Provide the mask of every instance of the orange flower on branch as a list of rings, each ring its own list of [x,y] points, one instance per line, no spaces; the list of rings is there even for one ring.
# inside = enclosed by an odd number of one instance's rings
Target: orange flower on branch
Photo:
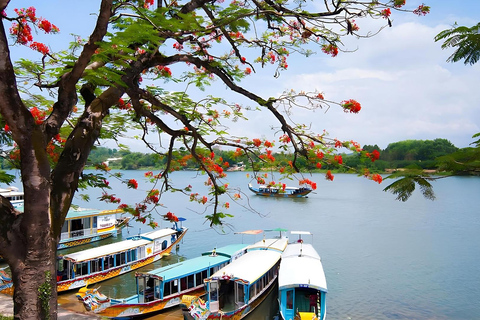
[[[357,113],[361,110],[361,106],[360,103],[353,99],[349,99],[349,100],[342,101],[341,105],[344,109],[345,112],[356,113]]]

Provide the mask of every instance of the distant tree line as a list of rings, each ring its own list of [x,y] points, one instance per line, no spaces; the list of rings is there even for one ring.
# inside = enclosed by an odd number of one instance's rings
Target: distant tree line
[[[346,171],[350,168],[360,169],[365,167],[374,172],[383,172],[387,169],[405,168],[414,166],[423,169],[436,169],[439,165],[438,158],[457,153],[461,150],[446,139],[438,138],[434,140],[408,140],[391,143],[384,149],[379,148],[378,145],[366,145],[362,148],[367,152],[380,151],[380,159],[374,162],[362,160],[358,155],[348,154],[343,154],[343,161],[346,167],[339,169]],[[164,168],[166,161],[166,156],[152,153],[142,153],[98,147],[91,151],[88,164],[92,166],[107,161],[110,168],[127,170]],[[238,156],[234,150],[215,150],[215,154],[222,157],[224,164],[231,166],[243,162],[250,170],[252,165],[244,155]],[[191,169],[196,169],[194,161],[189,158],[189,152],[181,148],[174,153],[176,166],[174,170]],[[288,166],[289,154],[284,152],[274,153],[276,167]],[[304,169],[317,170],[315,165],[300,158],[299,167]],[[330,170],[339,168],[333,165],[325,165],[322,169]],[[252,164],[261,167],[263,163],[259,158]],[[113,158],[122,158],[112,161],[107,160]]]
[[[391,143],[383,150],[376,145],[366,145],[362,148],[367,152],[380,151],[380,159],[374,162],[362,160],[359,155],[347,154],[342,154],[345,167],[338,168],[334,165],[326,165],[321,168],[329,171],[333,169],[346,171],[350,168],[358,169],[367,168],[373,172],[383,172],[387,169],[407,168],[412,166],[423,169],[435,169],[439,167],[439,158],[464,152],[447,140],[438,138],[434,140],[408,140]],[[166,156],[153,153],[144,153],[100,147],[96,147],[91,151],[87,165],[92,167],[102,163],[108,163],[109,168],[126,170],[149,169],[157,169],[164,168],[167,162]],[[215,150],[215,155],[223,157],[223,163],[229,166],[242,162],[251,170],[252,166],[245,155],[238,156],[234,150]],[[196,169],[195,162],[191,159],[187,150],[180,148],[174,152],[175,164],[174,170],[191,169]],[[273,153],[276,160],[275,165],[279,167],[288,165],[289,154],[285,152]],[[298,166],[303,169],[318,170],[314,164],[308,162],[304,159],[300,159]],[[6,170],[11,168],[8,159],[0,158],[1,168]],[[252,165],[262,167],[263,163],[259,158]]]

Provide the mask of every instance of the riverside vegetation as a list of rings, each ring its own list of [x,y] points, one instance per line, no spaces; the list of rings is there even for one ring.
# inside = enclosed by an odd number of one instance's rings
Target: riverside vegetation
[[[465,157],[474,148],[458,148],[446,139],[437,138],[433,140],[408,140],[391,143],[383,150],[376,145],[364,145],[362,149],[370,153],[377,149],[380,153],[380,158],[374,162],[362,160],[357,154],[342,153],[344,167],[325,164],[321,170],[335,170],[339,172],[348,172],[349,168],[358,169],[368,168],[371,172],[384,173],[392,169],[400,169],[416,167],[425,170],[438,170],[449,159],[458,158],[462,153]],[[164,168],[167,162],[166,156],[154,153],[144,153],[100,147],[96,147],[90,154],[88,164],[91,168],[100,163],[108,163],[109,168],[126,170],[159,169]],[[248,170],[262,168],[263,163],[259,156],[255,161],[251,161],[244,155],[236,156],[234,151],[216,149],[215,154],[223,158],[224,162],[231,166],[241,162],[245,164]],[[187,150],[181,148],[173,154],[178,163],[177,169],[193,170],[197,168],[195,161],[189,158]],[[276,160],[273,166],[279,167],[286,166],[291,155],[284,152],[278,152],[273,155]],[[301,157],[298,161],[298,167],[304,170],[314,171],[319,169]],[[1,169],[10,169],[10,163],[4,159],[0,159]],[[269,163],[269,168],[273,165]]]

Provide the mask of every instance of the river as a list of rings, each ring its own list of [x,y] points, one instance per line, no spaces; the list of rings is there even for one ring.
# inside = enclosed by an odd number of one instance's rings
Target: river
[[[318,189],[304,199],[266,198],[252,195],[246,186],[251,179],[245,172],[233,172],[227,178],[230,188],[241,188],[243,205],[250,205],[256,212],[248,210],[230,200],[230,208],[226,212],[234,215],[221,230],[210,228],[203,215],[204,206],[192,202],[179,192],[165,195],[160,202],[167,208],[159,210],[162,215],[169,211],[187,219],[183,224],[190,228],[178,250],[168,257],[145,270],[197,256],[213,247],[238,242],[250,243],[260,240],[262,236],[241,236],[234,232],[252,229],[271,229],[279,227],[291,230],[305,230],[313,233],[313,244],[321,256],[328,283],[327,308],[327,319],[480,319],[480,268],[480,177],[454,177],[434,181],[435,201],[424,199],[417,190],[407,202],[396,201],[393,195],[382,191],[389,181],[385,181],[380,185],[364,178],[346,174],[336,174],[333,182],[325,180],[322,174],[314,174],[307,177],[317,183]],[[128,204],[138,202],[144,194],[144,171],[121,171],[125,178],[139,180],[139,190],[128,189],[117,181],[109,180],[114,194]],[[134,274],[127,274],[101,284],[101,292],[114,297],[125,297],[135,292]],[[205,177],[194,172],[184,171],[171,174],[176,187],[194,186],[201,195],[206,194]],[[98,191],[88,190],[91,199],[88,204],[77,199],[75,203],[85,207],[112,209],[112,205],[98,201]],[[135,223],[123,233],[122,237],[151,230],[145,225]],[[266,312],[249,319],[271,319],[272,308],[266,305]],[[170,319],[166,314],[160,314],[148,319]],[[274,305],[276,301],[274,296],[269,303]]]

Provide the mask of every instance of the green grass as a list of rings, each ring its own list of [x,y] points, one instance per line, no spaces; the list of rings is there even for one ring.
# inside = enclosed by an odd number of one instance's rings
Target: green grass
[[[0,320],[12,320],[14,319],[13,316],[6,316],[0,315]]]

